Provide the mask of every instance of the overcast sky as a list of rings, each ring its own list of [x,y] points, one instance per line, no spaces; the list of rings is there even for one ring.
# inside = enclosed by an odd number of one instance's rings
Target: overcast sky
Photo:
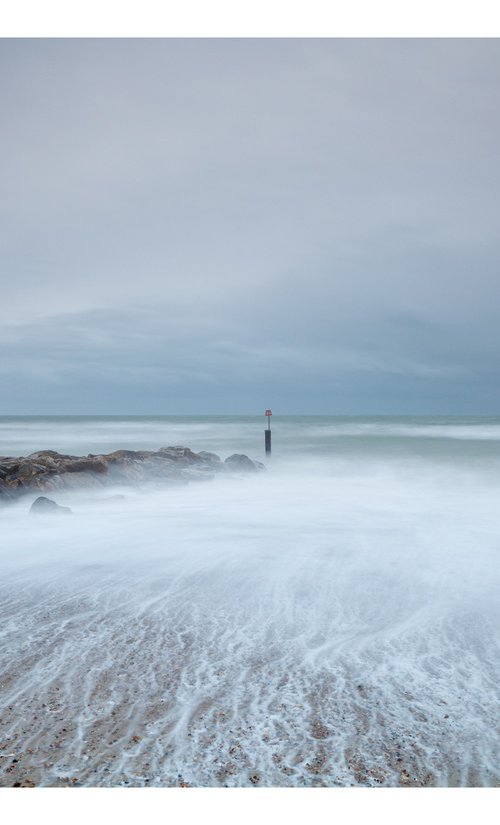
[[[500,411],[500,40],[26,40],[4,40],[0,42],[0,352],[0,414],[261,413],[269,405],[275,413],[373,414],[424,413],[495,413]]]

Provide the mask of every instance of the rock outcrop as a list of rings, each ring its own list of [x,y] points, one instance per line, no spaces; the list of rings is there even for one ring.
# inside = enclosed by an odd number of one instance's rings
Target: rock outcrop
[[[232,455],[224,462],[214,453],[204,452],[196,453],[184,446],[162,447],[157,451],[146,451],[118,450],[108,454],[80,456],[61,454],[53,450],[37,451],[25,457],[0,457],[0,501],[8,501],[27,493],[63,490],[102,488],[108,486],[127,484],[143,485],[149,482],[176,483],[186,483],[192,480],[212,479],[216,473],[239,472],[255,472],[265,467],[259,462],[255,462],[243,455]]]
[[[257,472],[265,469],[264,465],[260,462],[252,460],[243,454],[234,454],[225,459],[224,464],[232,470],[239,472]]]
[[[71,508],[59,505],[53,500],[43,496],[39,496],[33,503],[30,508],[30,512],[36,514],[71,514],[72,512]]]

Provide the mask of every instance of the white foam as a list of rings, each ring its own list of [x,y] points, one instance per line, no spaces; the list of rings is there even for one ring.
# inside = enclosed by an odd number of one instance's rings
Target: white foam
[[[276,461],[266,474],[244,479],[217,478],[213,483],[126,493],[126,499],[105,502],[73,493],[54,497],[73,508],[72,517],[32,518],[25,499],[2,511],[0,650],[2,706],[16,708],[3,719],[2,736],[20,737],[24,747],[50,748],[48,729],[66,727],[50,766],[39,770],[42,785],[71,773],[88,785],[142,784],[247,785],[253,780],[266,785],[396,784],[409,781],[443,784],[491,784],[498,779],[499,751],[493,723],[498,709],[500,672],[498,587],[499,583],[500,485],[463,464],[454,468],[419,462],[358,462],[345,460],[283,468]]]

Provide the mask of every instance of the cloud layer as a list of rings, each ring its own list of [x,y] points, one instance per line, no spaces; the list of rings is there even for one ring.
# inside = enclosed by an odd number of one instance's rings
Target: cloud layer
[[[5,41],[0,42],[0,147],[2,190],[0,213],[2,413],[244,413],[270,406],[289,413],[493,413],[500,403],[498,353],[499,246],[500,44],[494,40],[287,40]]]

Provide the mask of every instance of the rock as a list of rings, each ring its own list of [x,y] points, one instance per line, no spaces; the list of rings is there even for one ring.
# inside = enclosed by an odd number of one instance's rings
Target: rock
[[[77,472],[96,473],[100,474],[108,472],[108,465],[106,461],[103,457],[86,457],[67,460],[62,462],[63,471],[72,473]]]
[[[216,472],[223,472],[227,470],[227,468],[224,463],[221,459],[217,454],[205,451],[201,451],[198,454],[200,458],[202,458],[204,463]]]
[[[158,452],[158,454],[164,457],[172,459],[177,462],[181,461],[186,464],[189,463],[200,463],[202,460],[199,455],[187,448],[179,446],[175,446],[173,447],[162,447]]]
[[[44,491],[90,489],[102,488],[103,482],[101,477],[88,472],[81,472],[65,471],[61,468],[60,472],[56,474],[48,476],[46,475],[34,480],[34,483],[39,489]]]
[[[247,456],[243,454],[234,454],[225,459],[225,463],[231,470],[235,470],[239,472],[257,472],[265,469],[264,465],[260,462],[252,460]]]
[[[30,508],[30,513],[41,514],[51,513],[66,514],[71,514],[72,512],[71,508],[59,505],[55,501],[40,495],[32,504]]]
[[[0,500],[10,500],[15,498],[15,493],[9,485],[0,477]]]
[[[82,472],[103,473],[107,472],[108,467],[107,463],[102,456],[89,455],[86,457],[72,456],[59,454],[54,451],[49,450],[45,451],[40,451],[29,455],[24,461],[42,470],[51,470],[59,472]]]
[[[143,486],[150,483],[181,484],[194,480],[209,480],[218,472],[235,472],[246,473],[266,469],[260,462],[251,460],[245,455],[232,455],[223,463],[218,455],[204,451],[197,453],[184,446],[161,447],[158,451],[144,450],[117,450],[109,454],[80,456],[61,454],[53,450],[41,450],[24,457],[12,457],[0,456],[0,501],[7,503],[11,500],[25,494],[36,492],[45,493],[61,490],[92,489],[124,484]]]
[[[136,451],[121,449],[123,450],[117,450],[111,453],[100,456],[96,456],[92,454],[87,457],[93,459],[97,458],[101,458],[108,462],[120,462],[129,460],[141,460],[155,454],[151,451]]]

